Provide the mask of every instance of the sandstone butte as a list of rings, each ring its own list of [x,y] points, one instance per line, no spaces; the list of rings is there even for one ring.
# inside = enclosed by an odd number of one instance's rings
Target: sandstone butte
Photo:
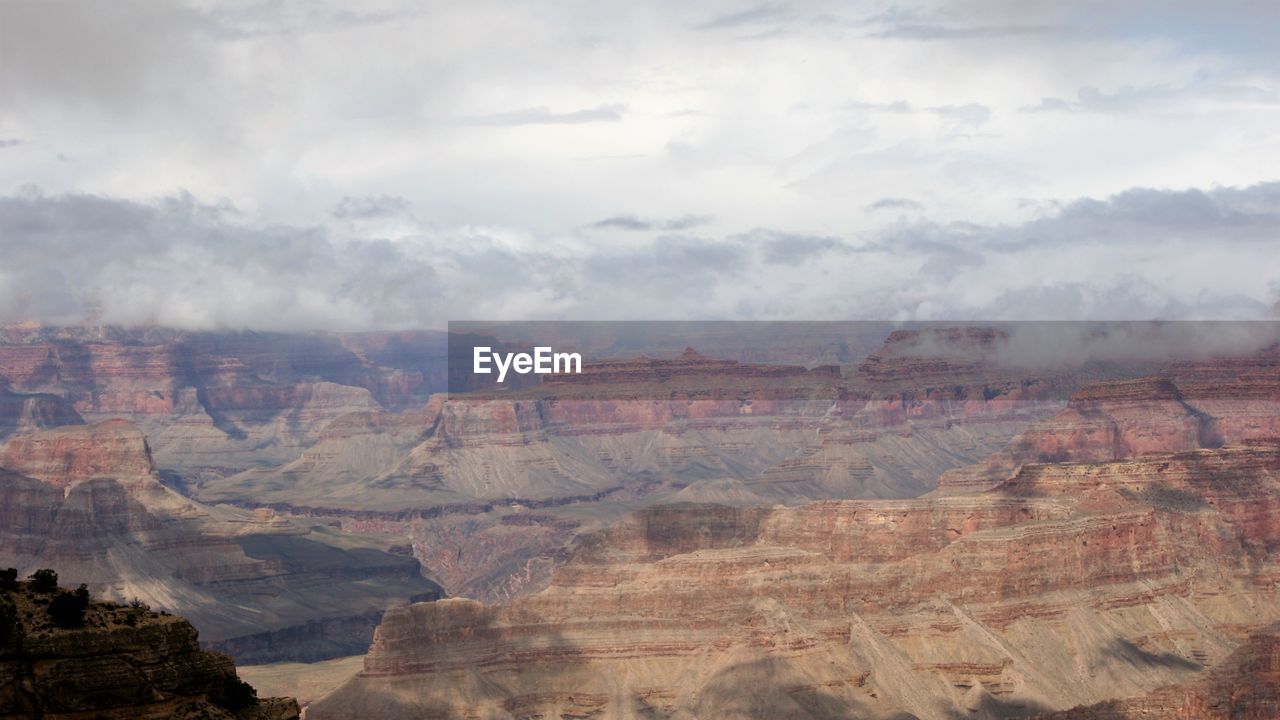
[[[37,592],[30,583],[20,582],[14,587],[0,589],[0,720],[84,720],[298,720],[298,703],[290,698],[257,698],[238,680],[235,667],[229,657],[199,649],[196,630],[181,617],[153,612],[145,606],[123,606],[112,603],[90,602],[81,628],[62,628],[54,623],[48,608],[55,593]]]
[[[309,708],[309,718],[593,717],[608,718],[850,717],[943,719],[1027,716],[1132,697],[1067,717],[1225,717],[1273,717],[1276,657],[1263,628],[1280,619],[1280,437],[1280,364],[1273,352],[1253,359],[1168,367],[1155,378],[1104,383],[1077,392],[1063,412],[1030,428],[993,459],[962,474],[981,479],[914,500],[830,500],[793,507],[735,507],[695,503],[649,507],[622,522],[582,536],[544,590],[495,605],[457,598],[393,609],[382,619],[360,675]],[[1002,476],[990,471],[1007,457],[1014,466]]]
[[[144,434],[124,420],[112,420],[93,424],[64,426],[16,437],[0,448],[0,567],[15,567],[26,573],[41,567],[57,567],[68,582],[87,583],[96,595],[121,600],[136,598],[190,617],[202,630],[207,643],[245,660],[314,659],[362,651],[382,611],[392,604],[439,596],[439,587],[421,577],[419,564],[404,551],[392,553],[388,539],[341,533],[324,525],[286,520],[271,513],[204,507],[162,484]]]

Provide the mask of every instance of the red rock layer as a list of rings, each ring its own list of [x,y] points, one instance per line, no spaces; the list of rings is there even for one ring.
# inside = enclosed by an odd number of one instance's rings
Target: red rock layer
[[[37,427],[119,417],[132,421],[148,433],[162,466],[192,475],[219,475],[257,465],[287,463],[313,442],[322,426],[348,412],[417,406],[445,386],[445,346],[442,333],[361,334],[344,336],[317,334],[191,333],[161,329],[77,328],[0,328],[0,387],[25,400],[23,408],[0,392],[0,433],[30,416]]]
[[[990,487],[1013,474],[1023,464],[1062,462],[1095,462],[1243,443],[1280,444],[1280,359],[1261,357],[1178,364],[1158,376],[1094,383],[1075,393],[1065,410],[1032,426],[1003,450],[977,465],[953,470],[942,475],[937,492],[944,494],[970,492]]]
[[[1185,678],[1226,656],[1244,633],[1280,616],[1274,585],[1280,578],[1280,449],[1233,447],[1110,462],[1030,467],[1001,487],[979,495],[904,501],[829,501],[796,508],[738,508],[688,505],[652,508],[617,526],[586,537],[546,590],[496,606],[455,599],[388,611],[360,676],[309,710],[316,720],[341,717],[468,716],[714,717],[736,713],[759,717],[891,717],[906,711],[920,718],[1003,717],[1140,693]]]
[[[62,487],[95,477],[146,478],[155,472],[150,449],[142,432],[125,420],[113,420],[89,426],[69,426],[13,439],[5,447],[0,457],[0,466],[40,480],[56,487]]]

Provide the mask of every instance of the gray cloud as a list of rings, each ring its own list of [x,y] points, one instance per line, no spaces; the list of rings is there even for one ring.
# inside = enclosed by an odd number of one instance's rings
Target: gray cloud
[[[631,215],[622,215],[612,216],[593,223],[591,227],[634,231],[664,231],[671,232],[687,230],[706,224],[711,220],[710,216],[687,214],[680,217],[666,220],[644,219]]]
[[[14,147],[24,144],[23,140],[15,138],[0,138],[0,149]]]
[[[332,212],[334,218],[347,220],[362,220],[383,219],[404,216],[412,217],[412,203],[401,197],[384,195],[352,196],[344,196]]]
[[[850,246],[840,238],[823,236],[813,236],[762,229],[758,229],[733,237],[734,240],[759,247],[763,261],[767,265],[778,265],[797,266],[832,251],[851,251]]]
[[[207,22],[200,12],[177,3],[151,3],[134,0],[106,3],[80,3],[69,0],[51,0],[47,2],[8,2],[0,5],[0,46],[3,50],[3,90],[12,102],[68,101],[82,110],[92,107],[126,115],[136,110],[136,101],[152,92],[171,93],[171,98],[191,99],[183,84],[209,73]]]
[[[598,122],[615,122],[621,120],[626,109],[626,104],[608,104],[566,112],[554,112],[545,107],[534,107],[494,114],[470,117],[465,120],[466,124],[479,125],[508,126],[555,124],[576,124]]]
[[[1052,97],[1042,98],[1038,104],[1021,107],[1022,112],[1086,112],[1116,114],[1127,114],[1162,107],[1181,101],[1205,100],[1224,103],[1280,104],[1280,91],[1263,87],[1229,82],[1219,83],[1202,82],[1181,87],[1157,85],[1139,87],[1125,86],[1109,93],[1090,86],[1080,88],[1074,100]]]
[[[763,4],[741,11],[720,15],[694,25],[693,29],[702,31],[732,29],[764,23],[770,23],[790,17],[791,13],[785,6],[778,4]]]
[[[919,211],[925,209],[921,203],[905,198],[884,197],[869,204],[864,208],[868,211],[890,210]]]
[[[1268,2],[925,0],[867,17],[881,7],[816,0],[756,0],[764,5],[627,4],[599,11],[578,3],[342,3],[335,0],[121,0],[114,2],[0,0],[0,137],[18,139],[0,164],[0,316],[75,319],[95,301],[116,321],[328,327],[410,326],[464,316],[954,317],[997,313],[1168,316],[1277,314],[1275,197],[1277,78],[1277,14]]]
[[[187,194],[145,203],[83,194],[47,195],[32,190],[0,199],[0,321],[76,322],[99,310],[104,321],[125,324],[152,322],[183,327],[245,327],[262,329],[438,327],[447,320],[474,317],[604,319],[696,317],[797,319],[1134,318],[1275,317],[1277,292],[1274,246],[1280,227],[1280,182],[1241,188],[1173,191],[1136,188],[1108,198],[1072,200],[1036,220],[1002,225],[921,220],[896,223],[857,239],[762,229],[720,238],[667,233],[622,244],[602,243],[586,247],[571,239],[509,237],[498,231],[463,231],[346,240],[324,226],[258,225],[230,204],[206,204]],[[345,212],[352,217],[403,209],[397,198],[350,198]],[[653,229],[674,221],[636,221]]]

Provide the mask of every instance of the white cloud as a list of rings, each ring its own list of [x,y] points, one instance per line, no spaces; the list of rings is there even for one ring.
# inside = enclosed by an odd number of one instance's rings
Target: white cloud
[[[1278,19],[1265,2],[925,1],[891,10],[876,2],[682,3],[605,4],[571,0],[526,6],[494,1],[426,5],[398,0],[371,3],[227,1],[90,3],[50,0],[0,3],[0,154],[0,192],[14,202],[132,218],[128,238],[58,223],[8,239],[3,290],[19,312],[74,319],[86,291],[109,297],[123,319],[162,313],[186,324],[264,322],[250,310],[285,303],[269,322],[406,325],[487,312],[647,316],[940,317],[1000,310],[1057,315],[1269,312],[1276,274],[1256,244],[1274,225],[1233,226],[1236,204],[1220,187],[1235,187],[1255,204],[1280,165]],[[658,298],[604,268],[624,262],[669,296]],[[237,293],[244,301],[208,307],[198,294]],[[1224,241],[1246,249],[1227,258],[1211,249]],[[1178,252],[1157,250],[1155,237],[1172,240]],[[44,189],[37,201],[21,194],[28,184]],[[219,233],[235,239],[223,247],[207,239]],[[389,280],[376,290],[370,279],[385,270]]]
[[[348,217],[397,218],[415,211],[397,197],[346,198],[339,205],[332,226],[257,226],[232,206],[205,204],[186,194],[146,203],[86,195],[47,195],[32,191],[0,199],[0,321],[35,319],[57,323],[80,322],[91,309],[117,324],[155,323],[195,328],[328,329],[440,327],[449,319],[1028,319],[1263,318],[1276,316],[1275,239],[1280,222],[1280,183],[1237,188],[1172,192],[1137,188],[1109,198],[1069,201],[1031,221],[993,225],[900,218],[878,231],[851,236],[820,236],[761,228],[726,236],[707,234],[691,219],[590,224],[569,235],[543,236],[501,226],[420,230],[388,238],[362,232]]]

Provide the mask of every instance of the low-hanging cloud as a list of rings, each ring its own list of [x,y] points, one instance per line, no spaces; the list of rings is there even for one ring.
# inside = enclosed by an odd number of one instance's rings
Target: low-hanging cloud
[[[1276,318],[1280,307],[1273,246],[1280,229],[1280,182],[1247,187],[1173,191],[1138,187],[1107,198],[1073,200],[1037,219],[1001,225],[899,219],[877,231],[847,235],[813,235],[763,227],[719,237],[677,231],[627,234],[603,243],[589,226],[580,234],[542,236],[505,228],[418,231],[387,237],[353,234],[354,224],[298,226],[260,224],[228,203],[208,203],[187,194],[143,202],[85,194],[51,195],[32,190],[0,198],[0,321],[80,322],[91,314],[111,323],[268,329],[370,329],[441,326],[449,319],[484,318],[525,319],[1021,319]],[[370,196],[343,203],[338,214],[357,218],[404,210],[394,197]]]

